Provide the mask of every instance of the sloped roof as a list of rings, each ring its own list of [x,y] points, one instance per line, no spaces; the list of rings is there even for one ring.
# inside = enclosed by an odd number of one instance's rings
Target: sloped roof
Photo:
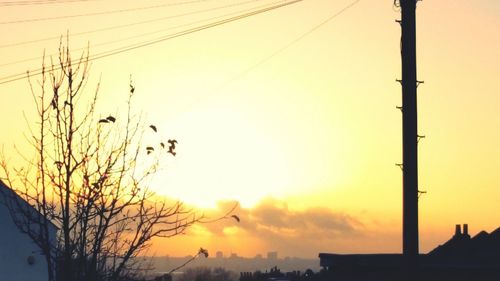
[[[9,187],[0,179],[0,204],[3,204],[7,206],[7,208],[24,208],[21,212],[26,211],[42,219],[47,221],[50,225],[56,229],[60,229],[52,221],[44,218],[42,214],[40,214],[36,208],[32,206],[22,198],[14,191]],[[9,200],[14,202],[15,206],[10,204]]]
[[[498,266],[500,263],[500,228],[498,228],[491,233],[485,231],[481,231],[472,238],[463,236],[454,236],[445,243],[437,247],[427,255],[434,261],[447,264],[488,265],[494,265]]]

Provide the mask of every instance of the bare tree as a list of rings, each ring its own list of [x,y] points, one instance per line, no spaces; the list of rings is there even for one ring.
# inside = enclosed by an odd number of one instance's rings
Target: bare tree
[[[131,81],[126,112],[123,116],[99,115],[97,109],[99,82],[91,97],[83,95],[89,72],[88,51],[76,60],[72,60],[69,49],[60,45],[58,62],[44,68],[38,85],[30,83],[37,110],[38,119],[35,125],[30,126],[30,141],[36,154],[35,158],[25,157],[26,163],[22,168],[11,168],[3,155],[0,163],[4,174],[3,179],[15,193],[28,203],[30,207],[15,206],[17,224],[22,231],[28,234],[42,250],[47,262],[49,280],[74,280],[124,280],[135,274],[141,268],[136,262],[136,257],[150,246],[152,237],[170,237],[183,233],[191,224],[202,221],[203,216],[186,207],[180,202],[167,203],[158,199],[148,187],[151,177],[158,169],[163,157],[175,156],[175,140],[144,145],[143,136],[149,129],[152,135],[159,129],[155,126],[145,127],[140,117],[132,113],[131,105],[135,90]],[[52,224],[58,227],[57,237],[51,238],[50,229]],[[40,215],[33,215],[34,208]]]

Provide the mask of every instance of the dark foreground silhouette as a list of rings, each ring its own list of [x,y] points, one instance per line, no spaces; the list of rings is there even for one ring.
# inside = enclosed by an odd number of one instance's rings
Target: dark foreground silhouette
[[[403,254],[341,254],[319,253],[320,265],[324,268],[319,272],[315,273],[310,270],[303,272],[296,271],[285,273],[275,267],[268,272],[242,272],[239,281],[337,281],[411,281],[415,280],[428,281],[500,281],[500,227],[490,233],[482,231],[472,237],[468,234],[468,225],[464,223],[463,228],[456,224],[455,234],[446,242],[426,254],[419,254],[419,264],[417,272],[409,273],[404,267]]]
[[[339,254],[319,253],[320,264],[324,269],[320,280],[400,280],[461,281],[469,280],[479,281],[500,280],[500,227],[490,233],[482,231],[472,237],[468,234],[468,225],[464,223],[463,232],[460,224],[456,226],[455,233],[447,242],[426,254],[419,254],[419,264],[417,272],[410,274],[403,269],[403,256],[399,254],[355,254],[347,255]]]

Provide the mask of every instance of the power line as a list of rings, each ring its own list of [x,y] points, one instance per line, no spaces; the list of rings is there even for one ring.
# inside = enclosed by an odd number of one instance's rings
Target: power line
[[[278,4],[240,15],[218,21],[182,31],[162,37],[148,41],[126,46],[108,51],[89,57],[87,61],[92,61],[115,55],[137,49],[156,44],[179,37],[215,27],[228,23],[239,20],[276,9],[297,3],[304,0],[296,0]],[[3,84],[27,78],[32,75],[40,75],[43,71],[43,67],[30,72],[11,75],[0,78],[0,84]],[[53,68],[57,70],[61,68],[60,66]]]
[[[188,1],[156,5],[140,7],[124,9],[112,10],[105,11],[99,12],[88,13],[69,15],[52,17],[38,18],[24,19],[0,22],[0,25],[14,24],[21,23],[37,22],[42,21],[56,20],[72,18],[92,16],[105,15],[118,13],[122,13],[134,11],[151,9],[158,8],[166,7],[183,5],[197,3],[201,2],[212,1],[213,0],[191,0],[193,1]]]
[[[345,12],[350,9],[362,0],[355,0],[340,10],[336,12],[329,17],[319,23],[297,37],[282,47],[265,57],[255,63],[221,84],[217,88],[212,89],[211,93],[207,94],[205,98],[213,95],[214,94],[221,93],[220,89],[227,86],[236,80],[244,76],[256,68],[265,63],[297,43],[302,40],[306,37]],[[198,100],[191,104],[186,107],[189,107],[193,106],[201,100]]]
[[[264,0],[252,0],[248,1],[236,3],[205,9],[174,15],[152,19],[136,22],[125,24],[117,25],[91,30],[75,33],[70,34],[71,37],[79,36],[89,34],[129,27],[149,23],[161,21],[171,19],[203,13],[227,8],[234,7]],[[0,48],[4,48],[17,46],[46,41],[59,39],[60,35],[56,36],[48,37],[38,39],[30,40],[19,42],[0,45]]]
[[[175,26],[154,31],[140,34],[116,40],[109,41],[97,44],[92,45],[92,47],[96,47],[101,46],[108,45],[140,37],[142,37],[167,31],[200,23],[214,20],[239,14],[244,13],[265,7],[271,6],[284,1],[282,0],[276,2],[270,3],[247,9],[225,14],[220,16],[213,17]],[[36,60],[40,60],[40,56],[36,56],[38,57],[33,57],[6,63],[0,65],[2,67]],[[80,48],[72,49],[71,52],[81,51],[88,47],[82,47]],[[261,0],[253,0],[251,1],[244,2],[240,4],[246,4],[252,2],[259,1]],[[50,56],[56,55],[59,53],[53,53],[45,56],[51,57]],[[54,38],[55,39],[61,39],[61,36]],[[234,4],[229,6],[235,6]]]
[[[362,0],[355,0],[340,10],[324,20],[301,35],[279,49],[267,56],[262,59],[255,64],[251,66],[227,82],[228,84],[237,79],[245,75],[257,67],[265,63],[271,59],[289,48],[297,43],[326,24],[342,14],[360,2]]]

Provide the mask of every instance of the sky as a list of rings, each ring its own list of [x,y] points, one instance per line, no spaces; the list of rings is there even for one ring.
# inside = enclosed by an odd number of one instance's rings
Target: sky
[[[280,256],[316,257],[319,252],[354,253],[395,253],[401,251],[402,173],[395,163],[401,163],[401,112],[395,108],[401,104],[400,69],[398,10],[391,0],[304,0],[297,3],[215,27],[93,61],[87,88],[90,93],[101,79],[99,109],[103,116],[124,111],[131,75],[136,89],[134,108],[156,126],[163,137],[178,139],[177,154],[155,177],[151,187],[161,196],[180,200],[216,216],[237,202],[241,223],[228,221],[194,226],[185,236],[156,241],[152,250],[157,255],[179,256],[196,253],[199,247],[250,257],[276,250]],[[500,153],[500,85],[497,81],[500,74],[500,2],[493,0],[419,1],[417,11],[417,49],[418,79],[426,81],[418,87],[419,134],[427,136],[419,144],[419,185],[427,193],[420,198],[420,249],[426,252],[443,243],[453,234],[455,224],[468,223],[472,235],[482,230],[492,231],[498,227],[498,213]],[[26,5],[10,6],[0,1],[0,78],[39,68],[44,50],[47,57],[57,52],[60,35],[70,34],[69,44],[76,57],[88,44],[92,55],[144,42],[273,4],[292,2],[263,0],[145,1],[92,0],[45,4],[39,1],[24,1]],[[33,118],[34,106],[27,79],[0,84],[1,145],[8,155],[15,145],[21,148],[28,130],[25,119]],[[64,16],[60,19],[32,20]]]

